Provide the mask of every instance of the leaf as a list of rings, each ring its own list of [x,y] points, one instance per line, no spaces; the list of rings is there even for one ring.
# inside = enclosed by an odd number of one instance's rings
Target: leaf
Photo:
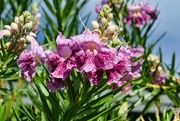
[[[19,117],[16,113],[13,107],[12,109],[14,114],[17,121],[21,121]]]
[[[27,109],[25,105],[23,104],[22,99],[20,95],[18,95],[18,99],[21,105],[24,112],[28,117],[30,121],[34,121],[35,119],[36,118],[32,115],[30,113]]]
[[[46,5],[48,9],[49,11],[50,9],[50,12],[54,15],[55,15],[55,11],[53,5],[48,1],[50,0],[44,0],[44,2]],[[43,7],[43,6],[42,5],[42,7]]]
[[[43,91],[43,95],[47,96],[45,97],[49,96],[49,93],[47,89],[43,83],[40,77],[39,76],[35,76],[34,79],[34,81],[41,91],[42,93]]]

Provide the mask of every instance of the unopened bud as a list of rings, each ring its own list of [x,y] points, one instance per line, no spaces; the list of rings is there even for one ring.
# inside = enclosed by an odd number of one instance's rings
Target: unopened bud
[[[107,37],[103,37],[102,36],[101,41],[106,43],[108,39]]]
[[[12,32],[10,30],[6,30],[4,34],[4,36],[9,37],[13,36],[12,35]]]
[[[17,23],[18,25],[19,21],[19,18],[16,16],[14,20],[16,24]]]
[[[23,26],[24,29],[31,30],[33,26],[33,22],[31,21],[27,23]]]
[[[121,45],[122,43],[120,39],[118,38],[112,40],[113,45]]]
[[[11,42],[7,42],[5,46],[6,49],[8,50],[10,48],[11,44]]]
[[[16,23],[12,22],[11,25],[12,30],[16,31],[17,33],[19,30],[18,25]]]
[[[101,24],[105,26],[108,24],[107,19],[105,18],[101,18]]]
[[[104,5],[103,7],[103,11],[107,14],[109,14],[112,10],[108,5]]]
[[[36,37],[36,34],[32,32],[30,32],[29,35],[33,37]]]
[[[99,16],[101,18],[105,17],[104,16],[104,12],[102,11],[100,11]]]
[[[4,28],[8,30],[11,30],[11,26],[7,25],[5,25]]]
[[[95,29],[94,31],[93,29],[93,33],[97,34],[100,38],[102,34],[100,30],[99,29]]]
[[[93,30],[94,29],[98,29],[99,27],[99,26],[98,22],[94,21],[92,21],[91,23],[92,25]]]
[[[118,27],[115,25],[109,25],[106,30],[106,34],[111,34],[115,32],[116,32],[116,31]]]
[[[19,22],[22,23],[24,23],[24,16],[21,15],[19,18]]]
[[[17,42],[24,42],[26,40],[23,38],[19,38],[21,39]]]
[[[33,41],[33,36],[27,35],[26,37],[26,41],[30,43],[31,41],[32,39]]]
[[[113,13],[109,13],[107,17],[108,20],[111,21],[113,17]]]
[[[161,72],[163,71],[163,68],[160,66],[158,66],[158,71]]]

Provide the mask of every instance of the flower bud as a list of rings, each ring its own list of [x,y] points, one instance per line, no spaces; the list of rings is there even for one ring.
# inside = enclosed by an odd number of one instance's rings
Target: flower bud
[[[107,17],[108,21],[111,21],[113,17],[113,13],[109,13]]]
[[[24,38],[19,38],[21,39],[17,41],[19,42],[24,42],[26,40]]]
[[[19,29],[17,24],[13,22],[11,24],[12,31],[13,30],[17,32],[19,32]]]
[[[13,36],[12,35],[12,32],[10,30],[6,30],[6,33],[5,31],[4,36],[9,37]]]
[[[30,32],[29,35],[33,37],[36,37],[36,34],[32,32]]]
[[[7,25],[5,25],[4,28],[8,30],[11,30],[11,26]]]
[[[17,23],[18,25],[19,21],[19,18],[16,16],[14,20],[16,24]]]
[[[106,43],[108,39],[107,37],[103,37],[102,36],[101,41]]]
[[[100,38],[102,34],[100,30],[99,29],[95,29],[94,31],[93,29],[93,33],[97,34]]]
[[[106,12],[104,13],[109,14],[112,10],[108,5],[104,5],[103,8],[103,12]]]
[[[105,26],[108,24],[107,19],[103,17],[102,19],[101,17],[101,24]]]
[[[26,41],[30,43],[33,38],[33,36],[27,35],[26,37]]]
[[[111,34],[115,32],[116,32],[117,26],[115,25],[109,25],[106,30],[106,34]]]
[[[94,29],[98,29],[99,27],[99,26],[98,22],[94,21],[92,21],[91,23],[92,25],[93,30]]]
[[[114,39],[112,41],[113,46],[114,45],[121,45],[122,43],[120,39],[118,38]]]
[[[104,16],[104,12],[102,11],[100,11],[99,16],[101,18],[105,17]]]
[[[33,22],[31,21],[27,23],[23,26],[23,29],[31,30],[33,26]]]
[[[5,46],[5,47],[8,51],[11,45],[11,42],[7,42]]]
[[[19,18],[19,22],[22,23],[24,23],[24,16],[21,15]]]

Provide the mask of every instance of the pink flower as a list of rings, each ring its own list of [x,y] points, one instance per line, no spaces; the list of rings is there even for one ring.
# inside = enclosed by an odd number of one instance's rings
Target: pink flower
[[[151,20],[152,20],[156,19],[157,15],[157,10],[154,10],[150,4],[148,3],[141,2],[138,4],[136,4],[128,6],[127,8],[129,12],[127,16],[125,17],[124,22],[130,25],[132,25],[134,20],[134,22],[136,23],[134,23],[136,27],[140,27],[139,28],[145,24],[146,24]]]
[[[109,70],[106,71],[106,72],[108,79],[108,85],[115,84],[113,88],[113,89],[123,85],[124,84],[133,79],[136,79],[140,77],[141,76],[140,72],[142,71],[142,61],[132,62],[132,60],[135,56],[136,57],[142,56],[143,52],[143,49],[141,47],[135,48],[131,48],[128,46],[124,47],[121,47],[118,53],[119,60],[117,64],[115,64],[113,68]],[[129,85],[128,88],[130,85],[129,83]],[[127,89],[126,87],[125,89]]]
[[[40,60],[40,61],[44,62],[44,61],[46,57],[43,49],[41,45],[40,47],[39,45],[35,39],[33,38],[32,37],[31,44],[31,50],[24,50],[19,57],[19,59],[17,61],[18,66],[22,69],[21,74],[20,72],[20,77],[23,77],[27,79],[27,81],[31,82],[33,77],[34,77],[36,73],[35,71],[35,67],[39,65],[39,63],[37,59],[38,57]]]
[[[161,85],[165,84],[165,81],[167,77],[165,74],[157,71],[155,74],[155,76],[152,82],[157,85]],[[150,73],[150,74],[152,77],[154,73]]]
[[[98,85],[100,84],[101,76],[102,78],[103,71],[98,71],[94,72],[90,72],[89,71],[88,76],[91,86]]]
[[[87,30],[86,30],[83,34],[72,37],[72,41],[73,40],[77,42],[79,46],[76,50],[76,53],[73,55],[76,61],[77,69],[81,72],[92,72],[103,69],[104,70],[112,68],[114,63],[117,63],[115,62],[116,54],[116,50],[112,48],[107,48],[107,44],[100,41],[100,39],[98,35],[92,33],[91,31]]]
[[[64,80],[64,79],[68,77],[72,70],[76,65],[75,64],[71,58],[72,53],[72,49],[74,48],[76,43],[72,43],[74,42],[70,40],[65,38],[60,32],[58,36],[56,39],[57,47],[57,51],[55,52],[51,52],[47,53],[47,60],[46,60],[49,70],[50,68],[51,76],[54,78],[59,78]]]

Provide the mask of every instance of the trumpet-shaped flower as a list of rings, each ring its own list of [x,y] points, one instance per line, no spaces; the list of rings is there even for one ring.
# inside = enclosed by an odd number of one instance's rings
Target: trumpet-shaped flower
[[[74,55],[74,56],[76,59],[77,64],[79,71],[84,72],[93,72],[99,70],[104,70],[111,69],[116,62],[116,56],[117,52],[116,50],[112,48],[108,48],[106,43],[101,42],[99,37],[97,34],[93,34],[91,31],[87,30],[82,34],[71,38],[77,42],[79,46],[78,50]]]
[[[143,53],[143,49],[141,47],[135,48],[131,48],[128,46],[124,47],[121,47],[118,53],[119,60],[117,64],[111,69],[107,71],[106,72],[106,73],[108,77],[108,84],[110,85],[114,83],[115,84],[113,88],[116,88],[123,85],[124,84],[133,79],[139,78],[141,76],[140,73],[142,69],[141,67],[142,65],[142,61],[132,62],[132,58],[133,60],[134,56],[137,57],[141,56]],[[125,90],[127,89],[126,87]],[[130,84],[129,85],[130,87]]]
[[[75,36],[71,38],[74,41],[78,43],[78,48],[76,48],[76,53],[73,54],[73,57],[75,61],[77,70],[83,73],[88,73],[88,76],[90,80],[91,85],[98,85],[100,81],[99,82],[100,78],[101,74],[100,75],[101,70],[102,72],[106,70],[112,69],[115,63],[116,65],[117,61],[117,50],[116,50],[113,48],[108,48],[106,43],[101,42],[101,41],[98,35],[91,32],[92,31],[86,30],[80,35]]]
[[[157,10],[154,10],[150,4],[148,3],[141,2],[138,4],[136,4],[128,6],[127,8],[129,12],[127,16],[126,16],[124,20],[125,22],[126,23],[130,25],[134,24],[132,23],[135,22],[135,26],[140,28],[142,25],[147,24],[151,19],[153,19],[151,20],[156,19],[157,15]]]
[[[75,65],[72,59],[70,58],[72,54],[72,49],[76,46],[74,42],[70,40],[65,38],[60,32],[56,40],[57,46],[57,51],[55,52],[49,52],[51,53],[47,54],[47,58],[48,58],[46,61],[50,70],[52,77],[56,78],[60,78],[64,80],[64,79],[68,77],[72,70],[75,66]]]
[[[41,45],[40,47],[39,45],[35,39],[33,38],[32,37],[31,44],[31,50],[24,50],[19,57],[19,59],[17,61],[18,66],[20,67],[22,71],[21,70],[20,77],[23,77],[27,79],[27,81],[31,82],[33,77],[34,77],[36,73],[35,71],[35,67],[39,65],[38,58],[43,62],[45,60],[45,56],[46,57],[43,49]]]

